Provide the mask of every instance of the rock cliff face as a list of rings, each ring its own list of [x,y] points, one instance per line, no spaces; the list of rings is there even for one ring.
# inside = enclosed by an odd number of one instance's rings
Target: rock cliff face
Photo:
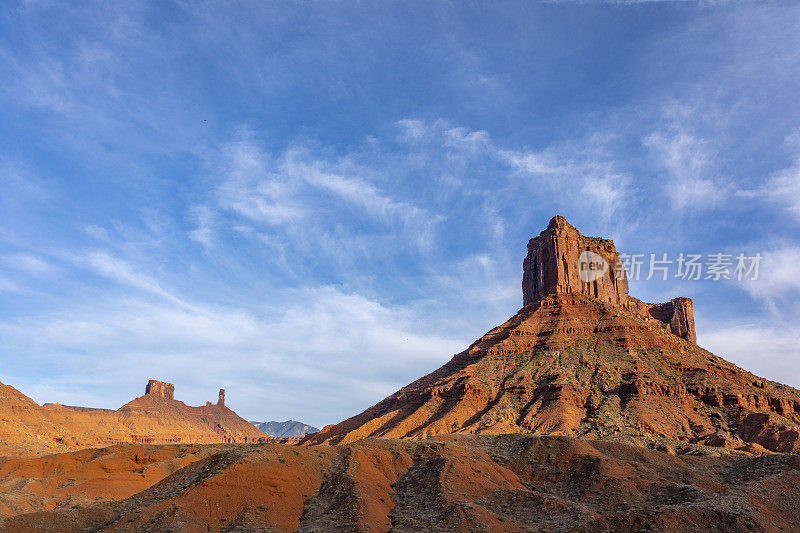
[[[609,275],[619,258],[611,240],[583,237],[561,217],[555,217],[544,232],[529,243],[524,266],[524,306],[513,318],[491,330],[441,368],[411,384],[358,415],[305,438],[306,443],[345,443],[367,437],[422,438],[447,433],[509,433],[526,432],[619,439],[640,445],[679,442],[749,450],[800,451],[800,390],[759,378],[696,346],[691,299],[677,298],[663,304],[647,304],[628,295],[626,279]],[[610,268],[589,283],[580,278],[579,256],[588,249],[597,265],[606,260]]]
[[[612,240],[582,235],[561,216],[555,216],[540,235],[531,239],[527,246],[528,252],[523,264],[523,305],[534,303],[549,295],[561,293],[578,293],[606,303],[623,307],[635,313],[649,315],[666,324],[673,333],[692,342],[696,341],[692,301],[688,298],[677,298],[663,304],[648,304],[629,296],[626,271]]]
[[[693,303],[691,299],[683,297],[677,297],[666,303],[660,304],[645,305],[649,314],[655,318],[667,324],[672,332],[680,337],[690,341],[696,344],[696,335],[693,312]]]
[[[146,391],[151,391],[121,407],[116,413],[125,418],[133,419],[144,414],[151,424],[143,433],[130,436],[133,442],[149,444],[164,443],[179,443],[258,442],[260,438],[267,441],[267,436],[257,428],[237,415],[224,405],[224,390],[220,389],[218,404],[207,403],[198,407],[189,406],[172,398],[174,388],[172,384],[151,380]],[[165,394],[155,394],[152,390],[163,391]],[[158,384],[154,389],[149,385],[154,383]]]
[[[628,297],[628,286],[623,265],[612,241],[607,239],[588,237],[583,236],[561,216],[555,216],[551,220],[547,228],[538,236],[531,239],[527,246],[528,252],[523,264],[523,305],[527,305],[552,294],[561,293],[578,293],[618,305],[624,305]],[[587,251],[597,255],[594,262],[582,260],[581,256]]]
[[[145,395],[150,395],[165,398],[170,400],[174,400],[174,384],[154,380],[149,380],[145,391]]]

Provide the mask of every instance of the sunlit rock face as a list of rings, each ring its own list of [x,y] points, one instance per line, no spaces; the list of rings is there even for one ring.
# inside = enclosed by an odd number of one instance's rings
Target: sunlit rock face
[[[145,395],[154,396],[174,400],[174,384],[154,380],[149,380],[145,391]]]
[[[550,294],[559,293],[578,293],[618,305],[624,305],[628,297],[628,285],[619,255],[612,240],[583,236],[561,216],[555,216],[550,221],[547,228],[538,236],[531,239],[527,246],[528,253],[523,263],[523,305],[527,305]],[[581,260],[587,251],[596,254],[598,261],[590,262]],[[588,273],[590,267],[599,267],[598,263],[605,267]]]
[[[674,334],[692,342],[696,342],[692,299],[681,297],[659,304],[649,304],[629,296],[627,279],[624,266],[612,240],[596,237],[584,236],[561,216],[555,216],[550,221],[547,228],[538,236],[531,239],[527,246],[527,254],[523,262],[523,305],[527,306],[549,295],[559,293],[577,293],[614,305],[623,307],[635,313],[651,316],[665,323]]]

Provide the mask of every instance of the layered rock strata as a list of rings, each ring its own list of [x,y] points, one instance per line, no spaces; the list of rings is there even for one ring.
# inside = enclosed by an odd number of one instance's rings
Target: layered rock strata
[[[649,304],[629,296],[626,268],[611,239],[583,236],[561,216],[555,216],[540,235],[531,239],[526,247],[528,251],[523,263],[523,305],[531,304],[551,294],[564,293],[577,293],[614,305],[620,306],[638,314],[649,315],[666,324],[670,331],[685,339],[696,342],[692,300],[688,298],[676,298],[667,303]]]
[[[561,217],[555,217],[544,232],[529,243],[524,269],[523,289],[525,305],[513,318],[491,330],[436,371],[407,386],[362,413],[307,437],[305,443],[345,443],[368,437],[423,438],[446,433],[536,433],[620,439],[642,445],[661,439],[747,450],[800,451],[800,391],[756,376],[695,345],[692,300],[680,297],[663,304],[646,304],[629,296],[626,278],[608,276],[610,269],[591,283],[584,282],[576,272],[581,252],[592,251],[612,266],[618,264],[618,255],[611,240],[583,237]]]

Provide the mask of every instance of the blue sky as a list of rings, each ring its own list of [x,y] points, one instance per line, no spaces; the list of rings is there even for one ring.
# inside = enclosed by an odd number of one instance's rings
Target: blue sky
[[[0,378],[39,401],[115,408],[139,394],[150,377],[175,382],[177,397],[194,405],[216,398],[216,388],[228,388],[228,404],[249,420],[296,419],[319,426],[346,418],[441,364],[521,307],[521,268],[526,243],[558,212],[586,234],[613,238],[621,251],[649,253],[764,253],[758,281],[633,281],[631,294],[652,302],[680,295],[694,297],[699,344],[765,377],[800,386],[800,277],[800,7],[788,2],[662,2],[620,3],[447,2],[49,2],[3,2],[0,13]]]

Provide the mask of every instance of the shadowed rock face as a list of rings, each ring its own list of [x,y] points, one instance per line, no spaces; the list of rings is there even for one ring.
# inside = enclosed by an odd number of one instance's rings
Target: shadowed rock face
[[[677,297],[668,302],[661,304],[653,304],[648,310],[651,316],[663,322],[668,324],[671,331],[680,337],[690,341],[696,343],[696,336],[693,313],[693,303],[691,299],[683,297]]]
[[[527,306],[549,295],[560,293],[578,293],[613,305],[617,305],[638,313],[647,314],[667,324],[673,333],[692,342],[696,342],[692,301],[688,298],[677,298],[663,304],[648,304],[629,296],[625,269],[612,240],[582,235],[561,216],[555,216],[550,221],[547,228],[538,236],[531,239],[526,247],[528,251],[523,263],[523,305]],[[596,265],[586,260],[587,257],[599,259]]]
[[[491,330],[441,368],[407,386],[362,413],[305,438],[307,443],[345,443],[368,437],[423,438],[448,433],[538,433],[621,439],[642,445],[664,438],[684,442],[747,450],[800,451],[800,390],[759,378],[696,346],[691,299],[678,297],[664,304],[647,304],[628,295],[626,279],[607,276],[620,259],[611,240],[583,237],[561,217],[554,217],[546,230],[529,244],[524,270],[525,306],[507,322]],[[588,249],[612,267],[591,283],[586,283],[575,271],[579,266],[579,255]]]

